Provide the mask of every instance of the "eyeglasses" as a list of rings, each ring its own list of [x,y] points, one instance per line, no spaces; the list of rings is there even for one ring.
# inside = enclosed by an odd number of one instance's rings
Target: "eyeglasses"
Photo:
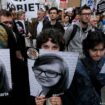
[[[43,72],[47,78],[54,78],[58,76],[59,75],[61,75],[61,73],[56,72],[48,70],[44,71],[40,69],[37,69],[33,67],[32,68],[36,76],[40,76]]]
[[[90,13],[81,13],[81,15],[86,15],[90,16],[92,14]]]
[[[5,21],[2,23],[7,24],[13,25],[12,24],[14,23],[11,21]]]

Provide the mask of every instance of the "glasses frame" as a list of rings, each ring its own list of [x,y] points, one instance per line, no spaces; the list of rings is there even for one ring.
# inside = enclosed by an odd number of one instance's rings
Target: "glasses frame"
[[[50,71],[44,71],[40,69],[36,69],[35,67],[32,67],[33,71],[35,74],[35,75],[40,76],[43,72],[47,78],[55,78],[59,75],[63,75],[61,73]],[[47,73],[48,72],[53,74],[54,73],[57,75],[50,77],[48,76]],[[41,72],[39,74],[34,72],[36,71],[35,70],[39,71],[38,70]]]

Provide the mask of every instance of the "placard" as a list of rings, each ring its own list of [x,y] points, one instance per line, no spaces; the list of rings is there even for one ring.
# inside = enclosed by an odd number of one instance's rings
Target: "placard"
[[[11,73],[11,69],[10,54],[10,50],[8,49],[0,49],[0,98],[1,96],[5,96],[9,95],[9,91],[10,92],[12,88]]]
[[[46,95],[44,96],[49,97],[53,95],[59,96],[59,95],[64,93],[64,91],[65,91],[70,87],[74,74],[78,58],[79,53],[65,52],[47,52],[43,50],[40,50],[39,53],[38,57],[34,60],[32,59],[28,59],[28,63],[29,77],[30,91],[30,95],[35,96]]]

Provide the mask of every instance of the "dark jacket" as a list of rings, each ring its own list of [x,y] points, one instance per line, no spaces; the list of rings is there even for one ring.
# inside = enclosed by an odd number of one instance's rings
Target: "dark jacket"
[[[79,60],[77,66],[73,81],[72,82],[71,86],[67,93],[66,92],[65,97],[66,95],[71,98],[69,98],[69,104],[67,105],[100,105],[101,99],[101,89],[105,84],[105,73],[100,73],[101,70],[103,65],[105,62],[105,58],[102,58],[99,62],[95,62],[88,58],[84,58],[81,60]]]
[[[32,38],[36,38],[37,34],[37,27],[39,22],[37,18],[36,18],[32,20],[31,26],[31,30]],[[42,31],[45,26],[46,23],[47,25],[48,20],[44,19],[43,22],[43,26]]]
[[[61,23],[57,21],[56,24],[52,25],[51,24],[50,20],[49,22],[47,22],[43,28],[44,29],[50,28],[54,28],[59,30],[64,34],[65,31]]]

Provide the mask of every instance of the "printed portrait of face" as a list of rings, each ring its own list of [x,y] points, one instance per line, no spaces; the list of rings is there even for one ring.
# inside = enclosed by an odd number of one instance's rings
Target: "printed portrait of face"
[[[63,60],[63,59],[60,58],[60,57],[53,55],[46,55],[48,54],[40,56],[39,56],[36,60],[32,68],[36,79],[39,83],[41,86],[46,87],[52,87],[58,84],[60,85],[59,82],[61,82],[61,80],[64,85],[64,81],[67,77],[68,73],[67,66]]]
[[[34,69],[36,70],[34,70],[35,76],[37,80],[41,85],[45,87],[49,87],[53,86],[57,84],[61,77],[61,73],[60,68],[61,70],[61,65],[56,63],[51,63],[53,64],[47,64],[41,65]]]

